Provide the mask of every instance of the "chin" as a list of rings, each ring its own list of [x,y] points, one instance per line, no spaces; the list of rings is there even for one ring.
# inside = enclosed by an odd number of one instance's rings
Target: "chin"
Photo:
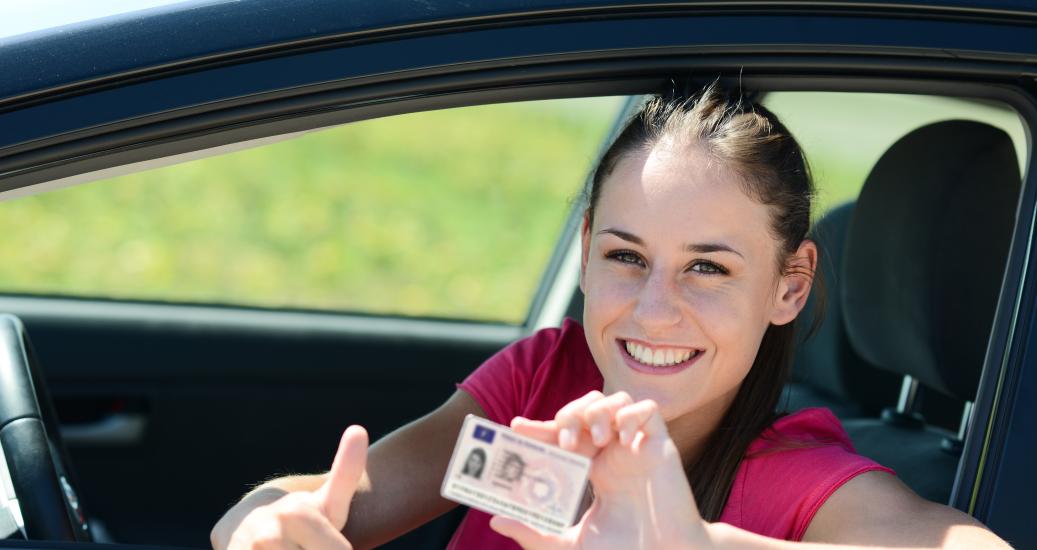
[[[620,391],[626,391],[635,402],[647,399],[651,399],[657,403],[662,417],[667,422],[680,417],[696,409],[700,400],[699,392],[694,390],[682,390],[678,388],[669,388],[644,384],[633,384],[628,380],[618,381],[611,383],[606,380],[604,393],[611,394]]]
[[[693,401],[688,399],[675,396],[671,396],[666,398],[655,399],[659,407],[661,415],[664,421],[668,422],[686,415],[697,409],[697,400]]]

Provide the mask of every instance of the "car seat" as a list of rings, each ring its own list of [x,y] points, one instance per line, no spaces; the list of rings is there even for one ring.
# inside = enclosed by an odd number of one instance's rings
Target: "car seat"
[[[968,403],[975,398],[1015,220],[1021,180],[1013,144],[1006,132],[983,123],[955,120],[935,123],[914,130],[896,142],[877,163],[867,179],[850,220],[843,263],[842,305],[848,338],[853,350],[870,364],[905,378],[898,402],[878,419],[850,419],[843,422],[858,452],[894,469],[899,477],[923,497],[938,502],[948,502],[958,462],[964,427],[957,434],[928,425],[916,412],[917,392],[936,391]],[[966,425],[969,405],[965,405],[962,426]]]
[[[797,347],[792,370],[792,377],[779,404],[779,410],[793,411],[808,407],[827,407],[839,418],[877,417],[883,407],[897,398],[901,377],[867,364],[851,347],[846,332],[841,305],[842,263],[848,227],[856,203],[849,202],[830,210],[813,227],[809,236],[819,247],[819,276],[804,308],[797,321]],[[820,318],[817,328],[810,332],[819,314]],[[823,303],[823,311],[818,309]]]

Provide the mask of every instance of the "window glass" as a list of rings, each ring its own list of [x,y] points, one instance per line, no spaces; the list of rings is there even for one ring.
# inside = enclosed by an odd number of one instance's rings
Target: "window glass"
[[[412,114],[355,123],[256,148],[59,190],[0,204],[0,254],[0,288],[3,292],[348,311],[522,323],[570,207],[623,103],[623,98],[587,98],[470,107]]]
[[[1013,139],[1020,164],[1020,174],[1027,161],[1027,144],[1022,121],[1014,111],[1000,104],[932,96],[897,94],[811,92],[774,92],[766,95],[763,103],[778,116],[801,144],[810,164],[818,191],[818,216],[831,208],[856,198],[869,172],[886,150],[900,138],[916,128],[942,120],[964,119],[985,122],[1006,131]]]

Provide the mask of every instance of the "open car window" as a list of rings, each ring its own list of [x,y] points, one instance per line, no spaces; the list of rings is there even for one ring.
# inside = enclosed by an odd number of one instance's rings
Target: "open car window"
[[[0,292],[9,293],[337,311],[519,323],[523,322],[574,199],[624,101],[619,96],[486,105],[417,113],[375,119],[317,131],[269,145],[76,186],[0,204],[0,249],[7,260],[0,268]]]
[[[561,234],[573,235],[574,200],[618,117],[638,103],[622,96],[498,104],[399,115],[304,133],[257,147],[79,185],[0,203],[0,229],[13,236],[0,246],[11,261],[0,267],[0,292],[22,296],[55,295],[94,299],[204,304],[468,320],[522,325],[542,282],[573,301],[567,313],[578,319],[582,313],[573,262],[545,280],[544,273]],[[867,280],[878,263],[898,263],[883,257],[848,268],[834,261],[825,277],[828,304],[823,328],[797,351],[794,379],[784,408],[828,407],[840,418],[861,454],[893,467],[903,480],[926,498],[947,503],[976,386],[934,377],[916,377],[915,403],[897,412],[904,377],[888,351],[905,349],[866,330],[851,339],[846,319],[857,311],[842,299],[851,277]],[[821,221],[840,208],[856,208],[877,165],[907,135],[934,124],[963,119],[995,128],[1009,136],[1013,170],[1024,172],[1030,155],[1024,126],[1013,110],[993,103],[943,97],[833,92],[770,92],[762,98],[802,143],[819,191],[814,219]],[[444,372],[459,380],[491,352],[472,343],[457,357],[445,343],[443,348],[419,349],[420,362],[400,353],[400,364],[380,371],[392,389],[383,394],[355,387],[349,414],[378,416],[363,422],[382,433],[436,406],[443,397],[427,391],[425,378],[413,377],[413,389],[399,390],[400,372]],[[391,335],[382,341],[345,331],[324,342],[306,342],[308,357],[280,341],[282,355],[257,353],[247,365],[276,380],[317,380],[328,386],[327,407],[341,399],[333,377],[366,372],[358,361],[352,369],[340,369],[344,357],[382,357],[403,348]],[[985,323],[955,342],[975,350],[956,366],[979,376],[1004,262],[980,264],[998,280],[977,309]],[[865,300],[877,304],[900,291],[905,298],[878,313],[891,327],[913,313],[897,307],[935,286],[926,282],[922,287],[864,286]],[[891,435],[884,410],[925,419],[908,433]],[[301,387],[274,406],[258,407],[276,412],[314,401],[310,390]],[[415,402],[412,410],[391,417],[378,408],[384,394]],[[834,240],[821,247],[825,258],[849,255],[845,241]],[[65,411],[95,407],[95,403],[65,398],[58,403]],[[946,200],[951,190],[938,183],[928,190],[934,203]],[[135,413],[152,407],[145,397],[129,401]],[[160,366],[181,377],[185,360]],[[1004,209],[1007,227],[1014,227],[1014,208]],[[334,409],[327,427],[337,429],[340,410]],[[245,408],[264,398],[241,394]],[[538,328],[560,322],[559,318],[537,319]],[[211,371],[235,374],[231,365],[221,364]],[[892,208],[902,200],[895,194],[882,199]],[[1011,236],[1003,234],[996,243],[1006,250]],[[114,377],[130,371],[121,365],[110,370]],[[226,494],[238,491],[228,475]],[[320,345],[342,346],[333,355]],[[937,169],[939,160],[928,159],[922,164]],[[193,396],[181,410],[194,410]],[[894,452],[908,448],[907,459]]]

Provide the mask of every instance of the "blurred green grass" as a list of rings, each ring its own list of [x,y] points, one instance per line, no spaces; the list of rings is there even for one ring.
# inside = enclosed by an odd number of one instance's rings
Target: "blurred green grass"
[[[568,210],[622,104],[622,98],[591,98],[481,106],[403,115],[332,128],[271,145],[73,187],[0,204],[0,288],[2,292],[365,312],[379,314],[522,322]],[[894,140],[921,124],[948,118],[976,118],[1004,127],[1016,138],[1021,155],[1026,142],[1018,118],[1007,110],[949,99],[890,95],[786,92],[768,94],[766,101],[802,143],[819,187],[817,215],[856,196],[871,166]]]
[[[621,104],[620,97],[480,106],[412,114],[351,124],[262,147],[92,183],[0,204],[0,255],[0,288],[5,292],[336,310],[522,322],[569,208]]]

